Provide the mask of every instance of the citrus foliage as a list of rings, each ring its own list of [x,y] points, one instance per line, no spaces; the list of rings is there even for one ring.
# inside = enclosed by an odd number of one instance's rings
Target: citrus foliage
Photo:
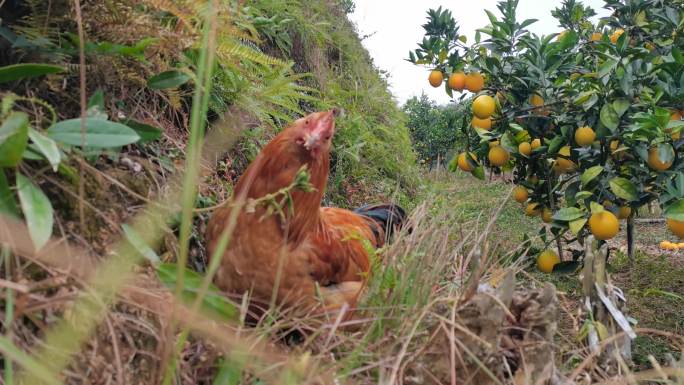
[[[564,30],[558,34],[538,36],[526,29],[537,20],[518,20],[516,14],[517,0],[499,2],[500,18],[486,10],[491,23],[477,31],[475,44],[468,47],[449,11],[429,10],[425,39],[409,57],[410,61],[444,73],[445,78],[461,72],[484,74],[485,84],[472,103],[473,123],[485,118],[492,119],[491,129],[474,124],[472,128],[463,128],[475,132],[478,140],[470,143],[471,155],[461,168],[481,177],[481,167],[512,169],[516,183],[528,192],[527,215],[537,215],[547,209],[553,213],[552,231],[558,236],[569,230],[581,241],[591,232],[599,239],[611,239],[619,229],[618,219],[631,215],[632,209],[657,200],[669,221],[684,221],[684,141],[679,137],[684,125],[681,116],[684,106],[684,8],[681,0],[671,2],[606,0],[605,7],[613,13],[594,24],[589,19],[596,12],[574,0],[565,0],[552,14]],[[523,193],[517,189],[516,198],[522,199]],[[454,92],[446,82],[447,93]]]

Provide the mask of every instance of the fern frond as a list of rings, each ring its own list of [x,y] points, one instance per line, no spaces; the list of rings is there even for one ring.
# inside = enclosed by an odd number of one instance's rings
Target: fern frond
[[[170,13],[177,18],[182,22],[184,27],[193,31],[195,23],[193,21],[195,18],[195,14],[190,10],[184,7],[178,5],[178,3],[182,3],[182,2],[171,0],[144,0],[144,3],[158,10]]]
[[[241,60],[247,60],[264,65],[273,66],[279,66],[283,67],[288,65],[286,62],[280,59],[267,55],[245,43],[231,39],[222,39],[217,46],[217,54],[220,59],[228,61]]]

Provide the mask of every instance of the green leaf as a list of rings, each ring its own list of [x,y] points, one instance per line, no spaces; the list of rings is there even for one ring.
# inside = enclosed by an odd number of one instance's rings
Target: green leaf
[[[155,89],[162,89],[175,88],[188,82],[191,78],[187,73],[177,70],[169,70],[156,75],[150,78],[147,83],[148,87]]]
[[[40,76],[55,73],[64,72],[65,68],[55,65],[32,63],[24,63],[20,64],[17,64],[0,67],[0,83],[3,83],[20,79]]]
[[[102,90],[98,89],[88,100],[86,115],[89,117],[107,120],[108,116],[106,112],[105,105],[104,95]]]
[[[584,173],[580,176],[580,180],[583,186],[585,186],[602,172],[604,168],[601,166],[594,166],[584,171]]]
[[[53,209],[49,200],[40,188],[36,186],[27,178],[18,172],[16,178],[16,184],[22,211],[26,220],[29,233],[34,245],[37,250],[42,248],[48,241],[52,233],[53,221]]]
[[[208,288],[201,304],[202,310],[208,312],[224,320],[234,320],[239,314],[235,305],[226,298],[214,285],[210,284]],[[197,297],[198,292],[202,285],[203,277],[195,271],[185,268],[184,276],[185,277],[181,295],[183,302],[187,305],[191,306]],[[161,282],[170,288],[175,288],[178,266],[177,264],[162,263],[157,266],[157,274]]]
[[[160,128],[149,125],[132,119],[128,119],[122,123],[133,129],[137,132],[140,137],[140,143],[144,143],[160,139],[162,135],[162,131]]]
[[[561,136],[557,136],[552,139],[548,145],[548,153],[550,154],[554,154],[558,152],[563,145],[564,143],[564,138]]]
[[[601,212],[605,211],[604,207],[600,204],[592,201],[591,203],[590,201],[590,210],[592,214],[600,213]]]
[[[575,194],[575,200],[577,201],[585,199],[590,197],[594,194],[592,192],[588,191],[580,191]]]
[[[151,263],[154,265],[160,264],[161,260],[157,254],[145,241],[133,228],[126,224],[122,224],[122,228],[125,236],[128,241],[141,255]]]
[[[0,167],[15,167],[20,161],[28,143],[28,134],[29,124],[28,115],[22,112],[13,112],[5,120],[0,127]]]
[[[18,218],[19,216],[19,211],[15,199],[14,195],[11,190],[4,170],[0,168],[0,215],[7,215],[11,217]]]
[[[510,133],[511,132],[506,132],[501,136],[500,140],[500,144],[504,149],[510,153],[517,153],[518,151],[518,146],[515,140]]]
[[[618,117],[622,117],[627,110],[629,108],[630,104],[628,100],[624,98],[620,98],[613,101],[612,106]]]
[[[617,177],[610,180],[609,183],[610,188],[616,196],[623,199],[627,201],[633,201],[638,198],[636,186],[629,180],[621,177]]]
[[[85,147],[108,148],[119,147],[137,142],[141,137],[134,130],[127,126],[119,123],[93,118],[86,118],[85,132],[83,136]],[[48,128],[48,136],[56,141],[75,146],[81,146],[82,142],[81,123],[81,118],[76,118],[59,122]]]
[[[579,234],[579,233],[585,225],[587,221],[587,218],[582,217],[584,218],[579,218],[570,222],[569,224],[569,228],[571,232],[575,235]]]
[[[481,180],[484,180],[485,178],[484,167],[480,165],[481,166],[476,167],[471,173],[473,176]]]
[[[617,66],[618,63],[619,62],[613,59],[607,59],[599,68],[598,77],[601,78],[608,74],[610,72]]]
[[[672,219],[679,221],[684,221],[684,199],[680,199],[665,207],[664,212],[664,217]]]
[[[563,221],[565,222],[572,221],[585,216],[585,212],[579,208],[573,207],[565,207],[555,212],[552,218],[558,221]]]
[[[612,131],[614,131],[618,126],[619,122],[619,118],[617,113],[611,104],[605,104],[602,108],[600,112],[600,117],[601,123]]]
[[[51,165],[55,173],[61,160],[61,155],[57,146],[56,142],[48,137],[37,131],[32,128],[28,131],[28,135],[31,140],[35,145],[40,152],[48,161]]]

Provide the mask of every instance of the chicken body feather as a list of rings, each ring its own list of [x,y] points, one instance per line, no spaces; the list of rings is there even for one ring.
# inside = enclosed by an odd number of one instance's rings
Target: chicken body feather
[[[329,172],[331,138],[334,132],[334,111],[326,111],[312,114],[296,121],[268,143],[239,179],[231,201],[215,212],[208,225],[206,237],[209,255],[213,255],[223,234],[229,232],[231,220],[236,221],[227,246],[220,257],[221,263],[214,280],[217,286],[226,292],[240,295],[248,291],[257,302],[268,303],[274,298],[278,306],[292,307],[308,311],[322,304],[323,309],[337,309],[345,302],[354,307],[371,267],[370,252],[375,247],[381,246],[384,240],[382,224],[372,218],[344,209],[320,206]],[[313,191],[291,191],[293,210],[284,216],[270,215],[265,204],[247,209],[246,202],[276,193],[292,183],[302,166],[307,168]]]

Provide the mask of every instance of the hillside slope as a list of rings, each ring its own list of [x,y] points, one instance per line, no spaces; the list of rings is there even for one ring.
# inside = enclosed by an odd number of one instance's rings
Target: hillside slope
[[[247,116],[236,144],[227,142],[205,171],[199,206],[212,206],[228,198],[235,180],[273,134],[289,122],[311,111],[340,106],[346,113],[338,120],[326,203],[347,207],[367,202],[396,199],[407,205],[415,194],[417,169],[404,117],[392,99],[382,74],[374,67],[341,3],[333,1],[256,0],[244,2],[229,2],[220,6],[216,46],[216,59],[208,114],[210,131],[226,116]],[[118,225],[137,211],[133,208],[159,195],[170,175],[182,169],[189,129],[194,81],[200,58],[202,2],[150,0],[142,1],[119,0],[108,2],[85,2],[82,7],[85,61],[85,95],[89,102],[89,115],[96,110],[113,122],[124,123],[138,132],[143,139],[129,145],[78,150],[78,146],[63,148],[69,152],[56,171],[37,172],[46,164],[41,154],[25,158],[20,167],[46,192],[56,211],[57,225],[67,229],[66,234],[99,250],[121,231]],[[0,64],[37,63],[61,66],[62,72],[4,82],[2,95],[13,111],[28,113],[32,127],[42,131],[58,121],[80,116],[80,76],[78,18],[69,0],[4,3],[0,43]],[[81,156],[87,160],[83,192],[77,178]],[[12,168],[6,168],[8,180],[14,180]]]

